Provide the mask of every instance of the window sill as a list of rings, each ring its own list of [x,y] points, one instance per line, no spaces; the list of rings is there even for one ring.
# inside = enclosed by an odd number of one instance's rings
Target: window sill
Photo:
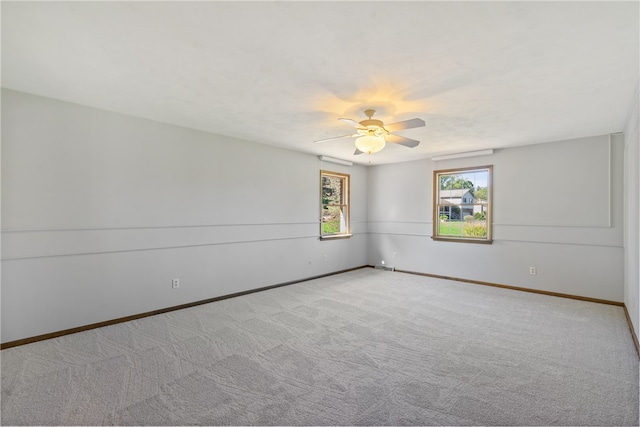
[[[340,234],[336,235],[326,235],[320,236],[320,240],[328,240],[347,239],[353,236],[351,235],[353,234]]]
[[[432,240],[437,241],[455,242],[462,243],[485,244],[492,244],[493,240],[470,239],[464,238],[447,237],[443,237],[431,236]]]

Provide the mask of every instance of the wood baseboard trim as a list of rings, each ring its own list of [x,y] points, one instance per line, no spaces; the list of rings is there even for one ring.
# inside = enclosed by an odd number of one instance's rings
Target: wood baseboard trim
[[[631,334],[632,338],[634,342],[637,353],[640,359],[640,343],[628,311],[626,305],[623,304],[623,308]]]
[[[396,269],[395,271],[403,273],[418,275],[429,277],[444,279],[462,282],[506,289],[526,292],[558,297],[566,298],[590,302],[619,306],[624,306],[623,302],[614,301],[594,298],[554,292],[521,287],[500,284],[469,279],[460,278],[449,276],[439,275],[427,273],[423,273]]]
[[[32,343],[99,328],[161,314],[227,299],[268,290],[321,278],[357,270],[368,267],[367,265],[351,268],[292,281],[285,282],[254,289],[248,290],[207,299],[165,308],[105,321],[68,329],[8,342],[0,344],[0,350]]]

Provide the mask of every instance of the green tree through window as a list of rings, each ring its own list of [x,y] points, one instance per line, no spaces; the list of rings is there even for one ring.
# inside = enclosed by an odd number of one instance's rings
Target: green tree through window
[[[321,237],[327,237],[350,236],[349,199],[349,175],[335,172],[325,171],[321,171]]]

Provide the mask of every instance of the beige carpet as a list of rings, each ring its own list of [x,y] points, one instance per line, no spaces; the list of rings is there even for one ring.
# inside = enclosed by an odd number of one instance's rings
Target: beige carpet
[[[2,425],[497,425],[638,425],[638,360],[622,308],[618,307],[363,268],[355,271],[2,351]]]

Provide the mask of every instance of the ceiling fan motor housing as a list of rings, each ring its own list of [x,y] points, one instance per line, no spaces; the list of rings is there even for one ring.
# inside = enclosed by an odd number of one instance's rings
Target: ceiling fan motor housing
[[[359,122],[363,129],[358,129],[358,133],[363,134],[373,135],[379,137],[388,135],[389,133],[384,127],[382,120],[370,119]]]
[[[385,129],[382,120],[372,119],[372,117],[375,113],[375,110],[371,109],[364,110],[364,112],[368,119],[359,122],[363,129],[359,129],[357,133],[364,135],[368,135],[380,137],[384,137],[390,133]]]
[[[382,128],[383,127],[383,123],[381,120],[373,119],[368,119],[360,122],[359,123],[364,127],[378,127]]]

